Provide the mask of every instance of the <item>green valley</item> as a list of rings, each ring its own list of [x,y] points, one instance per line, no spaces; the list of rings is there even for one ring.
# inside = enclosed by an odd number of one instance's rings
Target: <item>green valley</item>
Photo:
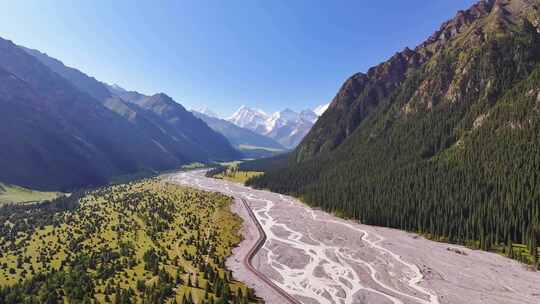
[[[353,1],[226,1],[167,1],[157,5],[150,1],[35,1],[4,1],[0,47],[0,304],[525,304],[540,304],[540,0]]]
[[[85,303],[258,303],[259,301],[245,285],[234,280],[223,262],[240,239],[238,232],[241,226],[241,220],[228,210],[232,198],[218,194],[198,191],[169,184],[156,178],[112,186],[60,198],[54,201],[30,205],[10,205],[0,209],[0,282],[0,303],[54,303],[58,302]]]

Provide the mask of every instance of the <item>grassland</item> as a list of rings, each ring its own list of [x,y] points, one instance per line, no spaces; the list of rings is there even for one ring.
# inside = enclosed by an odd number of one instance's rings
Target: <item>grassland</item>
[[[242,162],[232,162],[228,163],[222,163],[220,167],[214,169],[209,171],[206,175],[214,178],[226,180],[243,184],[248,180],[253,177],[258,176],[262,174],[262,172],[250,171],[240,171],[239,166]]]
[[[243,284],[234,280],[226,269],[224,261],[240,238],[238,232],[241,226],[241,220],[228,210],[231,198],[219,194],[202,192],[169,184],[157,179],[147,180],[112,186],[87,193],[79,199],[72,198],[58,204],[67,207],[62,210],[52,210],[47,206],[26,207],[18,211],[14,205],[0,210],[0,293],[0,303],[18,303],[26,301],[60,303],[250,303],[259,302]]]
[[[262,174],[262,172],[248,171],[225,171],[225,172],[218,174],[214,175],[213,177],[243,184],[248,180],[253,177],[258,176]]]
[[[0,205],[8,203],[34,202],[49,200],[53,199],[63,194],[59,192],[45,192],[37,191],[13,185],[9,185],[0,183]]]

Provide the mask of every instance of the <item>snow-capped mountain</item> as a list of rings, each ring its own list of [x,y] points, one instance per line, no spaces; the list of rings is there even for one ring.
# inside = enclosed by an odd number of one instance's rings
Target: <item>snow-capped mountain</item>
[[[256,109],[252,109],[246,106],[242,106],[227,120],[238,126],[249,129],[263,135],[267,132],[266,122],[270,116],[261,110]]]
[[[300,118],[299,114],[289,109],[285,109],[285,110],[278,112],[273,113],[266,121],[266,130],[268,133],[277,128],[283,127],[284,125],[288,124],[293,123],[300,119]]]
[[[258,133],[269,137],[275,140],[287,148],[294,148],[303,138],[309,131],[313,125],[317,120],[319,116],[313,110],[309,109],[304,110],[299,113],[287,108],[281,111],[269,115],[260,110],[242,106],[228,120],[238,126],[249,129]],[[315,109],[323,108],[325,106],[320,106]]]
[[[317,116],[321,116],[328,108],[330,104],[329,102],[328,104],[320,105],[313,109],[313,111]]]

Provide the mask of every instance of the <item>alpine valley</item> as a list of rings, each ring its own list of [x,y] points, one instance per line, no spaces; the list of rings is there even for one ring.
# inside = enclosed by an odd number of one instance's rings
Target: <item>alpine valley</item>
[[[5,146],[0,153],[0,180],[5,183],[43,190],[65,190],[91,185],[101,185],[124,176],[146,175],[176,168],[195,162],[206,163],[276,155],[296,146],[314,124],[319,116],[309,109],[298,114],[288,109],[269,116],[264,113],[264,130],[252,126],[247,116],[251,113],[263,115],[263,111],[253,111],[244,106],[229,120],[220,119],[208,109],[202,112],[189,111],[164,93],[148,96],[135,91],[128,91],[117,85],[108,85],[37,50],[26,48],[0,38],[0,70],[4,79],[0,99],[2,106],[0,128]]]
[[[255,1],[200,3],[196,1],[129,2],[103,1],[11,1],[0,21],[3,36],[39,46],[37,51],[0,37],[0,304],[104,304],[540,304],[540,0],[348,1],[341,2]],[[77,70],[42,52],[46,50],[81,68]],[[238,105],[260,99],[254,107]],[[132,89],[109,83],[132,83]],[[191,103],[205,99],[211,107]]]

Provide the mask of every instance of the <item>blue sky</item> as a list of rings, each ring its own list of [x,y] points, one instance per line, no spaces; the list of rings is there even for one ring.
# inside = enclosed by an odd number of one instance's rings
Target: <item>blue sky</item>
[[[101,80],[145,93],[165,92],[188,108],[207,106],[225,117],[244,104],[271,112],[287,107],[298,110],[329,102],[346,78],[381,62],[406,46],[413,47],[425,39],[460,9],[465,9],[475,2],[471,0],[451,0],[303,1],[291,0],[277,1],[232,0],[210,1],[119,1],[98,0],[86,1],[44,0],[34,1],[22,0],[0,2],[0,36],[21,45],[38,49]]]

